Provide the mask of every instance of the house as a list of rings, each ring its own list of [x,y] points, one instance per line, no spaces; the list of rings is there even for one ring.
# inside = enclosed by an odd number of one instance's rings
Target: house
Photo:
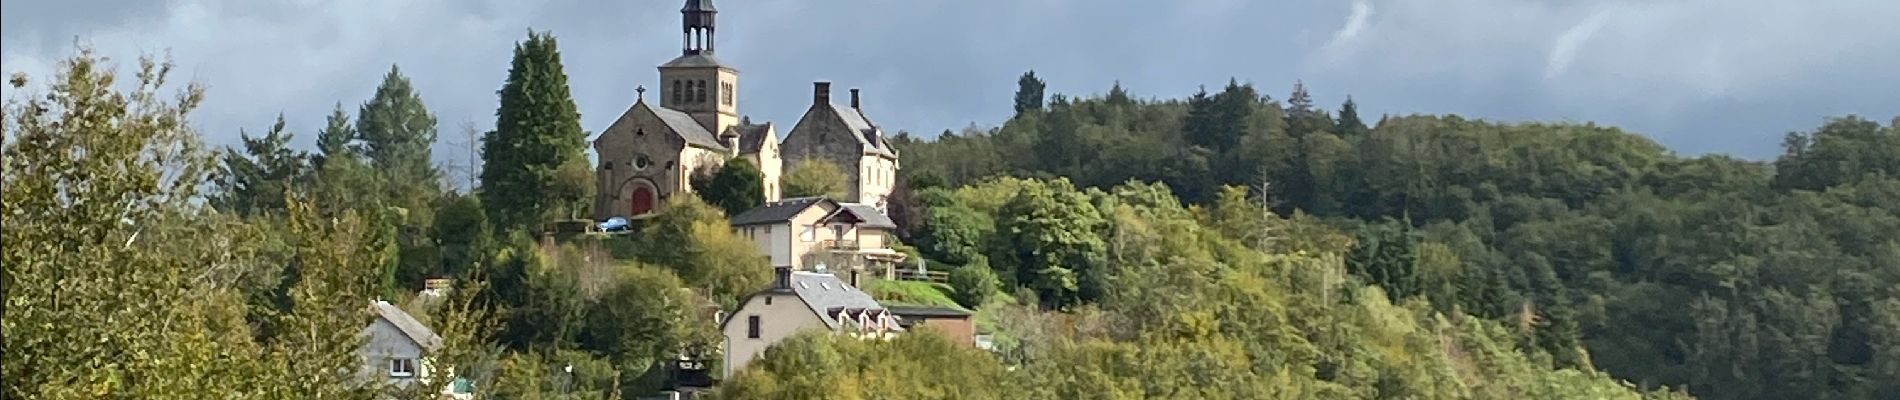
[[[780,172],[805,160],[822,158],[834,161],[847,174],[850,201],[880,206],[893,189],[899,157],[881,129],[863,112],[860,90],[852,89],[849,107],[830,102],[830,82],[814,82],[814,102],[781,142],[773,122],[755,124],[740,112],[740,70],[715,56],[716,10],[711,0],[687,0],[682,10],[682,54],[658,66],[658,104],[647,102],[645,85],[636,89],[636,101],[592,142],[598,158],[596,211],[598,219],[621,217],[637,218],[655,211],[661,202],[676,194],[693,191],[691,181],[735,158],[746,158],[761,170],[766,200],[780,199]]]
[[[821,197],[805,197],[770,202],[732,217],[730,223],[739,234],[752,240],[768,256],[775,267],[788,267],[795,271],[826,270],[875,271],[888,279],[895,265],[902,262],[907,256],[888,247],[896,227],[893,221],[873,207],[864,204],[844,203]]]
[[[925,326],[937,329],[954,342],[976,347],[976,329],[970,312],[954,308],[945,307],[892,305],[885,308],[898,317],[898,324],[909,332]]]
[[[443,340],[434,331],[400,308],[385,301],[378,300],[371,305],[376,318],[362,331],[368,337],[358,354],[363,358],[362,376],[372,379],[383,379],[398,387],[407,387],[429,377],[432,371],[427,359],[428,354],[441,346]]]
[[[794,271],[788,267],[777,267],[775,280],[771,286],[747,297],[733,313],[722,322],[724,367],[722,378],[729,378],[772,345],[797,333],[810,330],[825,330],[867,339],[886,338],[903,331],[895,316],[870,296],[845,280],[829,273]]]

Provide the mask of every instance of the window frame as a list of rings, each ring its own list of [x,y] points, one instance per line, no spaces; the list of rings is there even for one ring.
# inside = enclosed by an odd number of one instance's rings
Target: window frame
[[[390,377],[413,377],[417,375],[415,360],[410,358],[388,358],[387,370]]]
[[[762,321],[760,315],[747,315],[747,339],[760,339],[762,336]]]

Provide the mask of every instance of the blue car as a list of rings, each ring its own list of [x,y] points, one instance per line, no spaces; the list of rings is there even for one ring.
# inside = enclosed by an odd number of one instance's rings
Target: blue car
[[[620,217],[613,217],[596,224],[601,231],[608,232],[620,232],[629,230],[630,224],[626,218]]]

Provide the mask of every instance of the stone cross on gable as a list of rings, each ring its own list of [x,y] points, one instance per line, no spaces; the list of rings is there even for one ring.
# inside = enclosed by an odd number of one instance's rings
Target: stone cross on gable
[[[644,101],[644,93],[646,90],[643,84],[636,87],[636,91],[638,94],[638,100]]]

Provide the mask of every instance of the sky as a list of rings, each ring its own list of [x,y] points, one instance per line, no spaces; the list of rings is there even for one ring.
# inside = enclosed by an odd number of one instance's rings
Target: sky
[[[1755,159],[1773,158],[1785,133],[1811,130],[1833,116],[1856,114],[1883,122],[1900,116],[1900,0],[1656,0],[1622,1],[1499,0],[719,0],[717,56],[741,70],[740,109],[755,121],[777,121],[783,135],[810,104],[813,80],[831,80],[838,89],[862,87],[866,112],[888,130],[928,135],[973,125],[993,127],[1009,117],[1018,75],[1033,69],[1055,94],[1098,96],[1118,81],[1140,98],[1176,98],[1238,78],[1279,99],[1299,80],[1329,109],[1351,96],[1365,115],[1429,113],[1502,121],[1596,122],[1644,134],[1683,154],[1727,153]],[[555,34],[585,129],[597,133],[634,103],[636,86],[658,87],[655,66],[681,54],[679,0],[602,1],[432,0],[11,0],[0,3],[0,69],[42,77],[83,42],[130,70],[139,54],[169,54],[182,78],[204,83],[208,98],[193,119],[211,144],[236,144],[240,129],[261,132],[282,112],[301,147],[310,148],[326,114],[339,103],[353,113],[392,65],[400,65],[438,117],[441,133],[435,156],[446,164],[466,164],[469,154],[463,127],[489,130],[513,46],[532,28]]]

